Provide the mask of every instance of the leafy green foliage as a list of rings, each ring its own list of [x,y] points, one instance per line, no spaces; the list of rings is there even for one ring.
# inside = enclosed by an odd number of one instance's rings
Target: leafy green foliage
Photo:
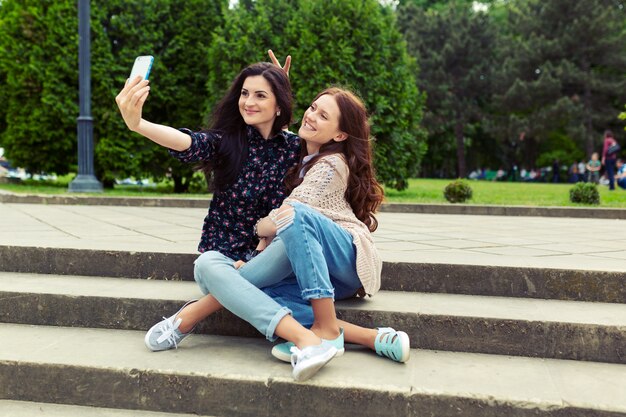
[[[452,182],[447,185],[444,189],[444,196],[446,200],[452,203],[462,203],[472,198],[472,188],[468,185],[466,181],[458,179]]]
[[[482,116],[484,104],[490,99],[490,81],[493,64],[492,46],[494,42],[495,31],[486,13],[472,11],[471,2],[463,4],[459,2],[442,2],[429,10],[420,9],[412,1],[407,4],[398,8],[399,26],[407,38],[409,53],[417,58],[420,68],[418,79],[418,87],[427,94],[426,110],[424,120],[424,124],[429,134],[426,161],[431,164],[456,173],[460,177],[466,176],[466,147],[472,145],[468,135],[473,135],[480,129],[479,122]],[[451,166],[456,159],[456,166]]]
[[[2,143],[13,162],[34,172],[67,172],[69,167],[65,158],[53,157],[57,155],[68,156],[75,154],[77,105],[78,97],[76,88],[71,89],[66,86],[77,87],[77,68],[68,57],[76,56],[77,46],[77,26],[72,26],[76,21],[76,5],[72,2],[26,0],[21,2],[3,1],[0,10],[0,71],[3,75],[3,114],[6,124],[2,134]],[[68,135],[73,135],[73,142],[67,139]]]
[[[158,123],[199,129],[204,118],[203,96],[207,79],[207,51],[212,39],[212,29],[222,21],[222,14],[227,2],[223,0],[191,0],[183,2],[172,0],[158,0],[151,2],[131,2],[127,0],[114,0],[103,4],[98,16],[100,26],[109,38],[111,62],[109,70],[111,84],[108,91],[102,93],[108,97],[107,112],[101,116],[106,120],[108,129],[100,135],[96,149],[96,157],[99,169],[105,177],[149,176],[158,181],[166,176],[173,178],[176,192],[185,192],[192,182],[193,168],[170,157],[167,150],[126,129],[113,100],[127,78],[136,55],[154,55],[155,59],[150,78],[151,93],[144,107],[144,117]]]
[[[602,130],[615,126],[619,103],[623,103],[626,92],[626,82],[623,69],[626,65],[625,9],[613,0],[591,0],[576,2],[565,0],[513,0],[508,5],[509,19],[499,46],[500,66],[495,78],[498,93],[494,97],[494,115],[492,129],[495,135],[508,138],[515,137],[524,132],[527,144],[540,143],[549,140],[552,131],[564,132],[589,154],[600,146]]]
[[[392,187],[401,189],[406,187],[408,178],[416,174],[425,148],[424,135],[419,126],[422,116],[423,99],[415,84],[415,67],[406,52],[405,45],[395,25],[395,18],[391,9],[381,6],[376,0],[326,0],[313,2],[304,0],[260,0],[242,2],[226,16],[224,27],[219,30],[209,51],[210,61],[221,63],[209,69],[209,108],[221,96],[235,74],[251,61],[267,59],[266,50],[272,48],[279,58],[291,54],[294,62],[290,74],[296,102],[294,115],[299,118],[316,94],[330,85],[339,85],[350,88],[361,96],[371,114],[372,131],[375,138],[375,160],[378,178]]]
[[[546,167],[551,166],[554,160],[558,160],[561,165],[569,166],[576,162],[583,160],[585,157],[584,153],[569,136],[559,132],[554,132],[549,135],[548,140],[543,142],[540,146],[540,153],[536,163],[540,167]]]
[[[192,183],[192,171],[171,158],[165,150],[126,130],[113,99],[121,89],[136,55],[150,54],[156,56],[151,78],[151,94],[144,108],[144,117],[155,122],[198,129],[206,114],[221,97],[236,73],[252,61],[267,60],[266,50],[273,47],[280,56],[292,53],[294,60],[292,75],[298,107],[295,114],[301,114],[317,92],[331,84],[347,85],[360,93],[372,114],[373,132],[377,139],[375,150],[379,178],[397,188],[405,188],[407,178],[416,174],[425,147],[420,127],[423,99],[415,87],[414,65],[407,54],[391,9],[380,5],[376,0],[325,1],[282,0],[242,1],[230,11],[227,0],[209,0],[132,2],[128,0],[92,1],[92,109],[94,121],[95,159],[97,175],[107,185],[112,185],[114,178],[150,176],[158,180],[167,174],[174,180],[177,190],[184,191]],[[12,123],[0,124],[0,139],[14,163],[33,171],[68,172],[76,162],[77,68],[77,17],[75,1],[4,0],[0,10],[0,81],[6,84],[0,96],[8,105],[0,114]]]
[[[94,121],[95,161],[97,176],[107,185],[112,185],[114,178],[130,176],[151,176],[158,179],[170,174],[181,192],[192,178],[192,170],[169,157],[166,150],[128,131],[113,100],[123,86],[135,57],[144,54],[155,54],[155,65],[151,76],[152,94],[144,109],[145,118],[176,126],[197,127],[203,116],[203,107],[197,96],[203,96],[208,65],[206,54],[213,28],[220,23],[227,0],[207,0],[134,2],[129,0],[91,1],[91,64],[92,114]],[[46,171],[62,174],[73,170],[76,162],[76,120],[78,114],[78,19],[75,0],[40,1],[28,0],[4,0],[0,7],[0,79],[3,85],[0,97],[5,105],[0,115],[6,123],[0,122],[0,140],[13,163],[34,172]]]
[[[576,203],[586,204],[593,205],[600,205],[600,196],[598,191],[597,184],[592,183],[588,183],[578,182],[571,188],[569,193],[571,202]]]

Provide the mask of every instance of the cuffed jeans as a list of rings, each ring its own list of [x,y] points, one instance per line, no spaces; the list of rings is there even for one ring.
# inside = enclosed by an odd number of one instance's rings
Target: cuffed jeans
[[[309,327],[313,324],[313,314],[309,300],[313,298],[347,298],[353,296],[361,286],[356,270],[356,254],[351,235],[331,220],[304,204],[292,203],[294,210],[287,223],[278,231],[278,235],[266,249],[239,269],[233,267],[234,260],[215,251],[204,252],[195,262],[194,276],[203,293],[213,295],[225,308],[251,324],[271,341],[277,339],[274,335],[276,327],[285,315],[290,314],[304,326]]]

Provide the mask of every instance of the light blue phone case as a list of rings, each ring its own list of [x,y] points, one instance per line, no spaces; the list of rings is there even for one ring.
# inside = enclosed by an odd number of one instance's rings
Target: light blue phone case
[[[154,60],[154,56],[139,56],[136,60],[131,71],[130,79],[134,78],[138,75],[143,75],[143,79],[148,79]],[[139,60],[139,58],[150,58],[147,60]],[[144,74],[145,71],[145,76]]]

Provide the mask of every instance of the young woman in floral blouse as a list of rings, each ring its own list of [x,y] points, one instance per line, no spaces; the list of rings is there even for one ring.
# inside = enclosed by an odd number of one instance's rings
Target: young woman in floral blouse
[[[177,129],[149,122],[142,118],[142,107],[150,91],[149,81],[139,78],[129,81],[116,99],[128,128],[169,149],[173,156],[186,163],[202,163],[205,170],[212,171],[214,192],[208,213],[205,219],[198,251],[202,253],[211,250],[218,251],[234,259],[248,259],[258,242],[252,231],[255,222],[281,203],[285,199],[284,173],[296,163],[300,150],[299,137],[281,128],[291,122],[293,103],[289,79],[281,68],[269,63],[258,63],[245,68],[233,82],[230,90],[214,110],[211,129],[199,132],[193,132],[187,129]]]

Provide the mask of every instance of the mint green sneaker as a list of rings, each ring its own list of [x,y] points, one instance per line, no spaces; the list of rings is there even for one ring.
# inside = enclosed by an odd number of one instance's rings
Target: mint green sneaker
[[[397,362],[403,363],[409,360],[410,354],[410,343],[408,335],[405,332],[393,330],[395,329],[389,327],[385,328],[378,328],[378,333],[375,340],[375,350],[378,355],[387,357]]]
[[[295,347],[295,344],[291,342],[285,342],[273,346],[271,353],[274,357],[282,361],[287,362],[291,362],[292,353],[290,348]],[[322,339],[323,341],[327,341],[334,346],[338,350],[334,357],[339,357],[343,355],[345,351],[344,344],[344,333],[343,328],[340,328],[340,334],[337,338],[332,340],[328,340]]]

